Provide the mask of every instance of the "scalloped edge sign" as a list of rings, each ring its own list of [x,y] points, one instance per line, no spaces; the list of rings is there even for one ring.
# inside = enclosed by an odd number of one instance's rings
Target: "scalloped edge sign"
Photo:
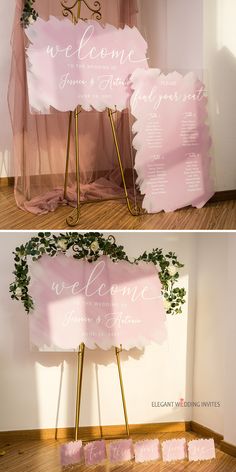
[[[212,142],[206,122],[207,118],[207,99],[205,95],[205,86],[193,73],[189,73],[184,76],[176,72],[165,75],[158,69],[145,70],[139,69],[134,72],[131,78],[133,93],[131,100],[131,113],[137,119],[132,128],[134,133],[133,146],[137,152],[135,166],[138,176],[137,183],[141,192],[144,196],[143,207],[148,213],[157,213],[163,211],[170,212],[190,205],[201,209],[214,193],[214,187],[211,175],[211,164],[210,149]]]
[[[44,255],[41,259],[32,265],[30,290],[35,301],[35,308],[29,318],[30,334],[30,340],[32,348],[44,351],[77,351],[81,342],[91,349],[99,347],[105,350],[122,345],[124,349],[141,348],[153,342],[163,342],[166,338],[166,315],[164,307],[161,284],[156,267],[151,263],[141,262],[135,266],[126,261],[115,263],[107,256],[101,256],[98,261],[91,264],[87,261],[59,255],[53,258]]]
[[[107,108],[116,108],[120,112],[128,106],[131,91],[129,78],[137,67],[147,68],[147,44],[137,28],[126,26],[118,29],[110,24],[103,25],[94,20],[80,21],[75,25],[68,19],[59,20],[51,15],[47,22],[40,18],[26,29],[26,35],[30,42],[26,51],[27,57],[27,76],[30,107],[32,113],[49,114],[51,107],[62,112],[75,110],[77,106],[81,106],[84,110],[89,111],[93,108],[98,111],[103,111]]]

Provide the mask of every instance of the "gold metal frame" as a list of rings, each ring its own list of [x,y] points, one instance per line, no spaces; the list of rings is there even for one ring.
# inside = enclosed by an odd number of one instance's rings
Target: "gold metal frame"
[[[76,405],[75,426],[75,440],[77,441],[79,437],[79,428],[80,410],[81,404],[82,382],[83,376],[84,360],[85,346],[83,342],[79,347],[78,356],[78,362],[77,385]],[[130,436],[126,402],[122,374],[120,358],[120,354],[122,351],[122,345],[120,345],[120,348],[115,347],[115,351],[118,369],[119,378],[122,398],[123,407],[126,429],[126,434],[128,438]],[[101,435],[101,439],[105,439],[105,437]],[[87,439],[82,439],[85,441]],[[101,429],[102,432],[102,426]]]
[[[76,164],[76,192],[77,196],[76,207],[69,216],[66,221],[70,227],[75,227],[79,223],[81,204],[90,203],[96,203],[93,201],[80,202],[80,171],[79,148],[79,132],[78,128],[79,122],[79,115],[82,110],[78,106],[75,111],[69,113],[68,134],[67,142],[65,175],[64,188],[64,199],[67,199],[68,178],[70,155],[71,140],[72,124],[73,117],[74,115],[75,127],[75,142]],[[73,0],[72,5],[68,6],[68,0],[60,0],[63,17],[70,17],[75,25],[80,19],[87,20],[87,18],[81,18],[81,4],[83,2],[89,11],[92,19],[101,20],[102,16],[101,9],[101,5],[100,1],[95,0],[93,6],[89,5],[88,0]],[[141,208],[137,205],[133,207],[129,197],[127,187],[123,165],[118,141],[114,119],[113,115],[117,113],[117,110],[108,109],[108,113],[118,161],[120,171],[124,190],[124,197],[126,201],[127,207],[132,216],[138,216],[143,213]],[[121,197],[113,199],[108,199],[111,200],[120,200],[123,198]],[[107,199],[98,201],[109,201]]]

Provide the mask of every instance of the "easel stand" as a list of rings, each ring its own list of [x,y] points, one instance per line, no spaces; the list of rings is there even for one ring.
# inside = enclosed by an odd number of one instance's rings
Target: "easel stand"
[[[77,441],[79,438],[79,428],[80,410],[81,404],[82,382],[83,376],[84,360],[85,346],[83,342],[79,347],[78,356],[78,364],[77,385],[76,406],[75,429],[75,440]],[[122,351],[122,346],[119,348],[115,348],[115,351],[118,369],[120,385],[122,398],[123,407],[126,429],[126,434],[129,438],[129,428],[127,410],[125,398],[124,388],[121,367],[120,358],[120,354]],[[101,439],[105,439],[107,438],[101,435]],[[82,439],[85,441],[87,439]]]
[[[67,224],[71,227],[77,226],[80,216],[81,205],[84,203],[94,203],[103,201],[105,200],[96,200],[81,202],[80,193],[80,180],[79,137],[79,115],[82,111],[79,106],[74,112],[70,112],[69,116],[68,135],[67,142],[66,163],[64,187],[64,198],[66,201],[67,197],[68,179],[71,143],[72,123],[74,119],[75,133],[75,146],[76,168],[76,207],[67,219]],[[92,7],[88,5],[88,0],[74,0],[72,5],[68,6],[68,0],[60,0],[63,16],[71,18],[75,25],[80,19],[87,20],[87,18],[81,18],[81,3],[83,2],[89,11],[92,19],[101,20],[102,16],[101,11],[101,5],[99,1],[94,1],[94,6]],[[133,207],[129,197],[121,155],[116,130],[114,115],[117,114],[117,110],[108,109],[107,111],[110,122],[113,137],[121,176],[124,190],[124,198],[126,201],[127,207],[132,216],[138,216],[142,214],[142,210],[137,204]],[[119,196],[120,197],[114,198],[114,200],[123,198]]]

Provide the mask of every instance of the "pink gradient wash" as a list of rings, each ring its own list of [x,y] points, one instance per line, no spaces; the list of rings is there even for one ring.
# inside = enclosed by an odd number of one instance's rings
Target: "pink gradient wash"
[[[91,442],[87,444],[84,448],[85,465],[89,466],[94,465],[101,463],[105,461],[107,457],[106,452],[106,444],[104,440],[100,440],[102,441]]]
[[[152,341],[161,342],[166,338],[165,313],[161,291],[161,284],[156,267],[151,263],[142,262],[136,266],[124,261],[113,263],[110,258],[104,256],[92,264],[86,261],[60,255],[54,258],[45,255],[31,266],[31,283],[30,292],[36,305],[34,311],[29,318],[31,344],[42,350],[61,350],[76,350],[83,341],[88,348],[100,347],[105,349],[122,344],[125,350],[134,347],[141,348]],[[79,284],[75,290],[71,288],[75,282]],[[53,284],[56,291],[52,290]]]
[[[109,448],[109,458],[111,463],[116,463],[129,461],[133,459],[134,458],[134,454],[133,445],[132,439],[127,439],[125,440],[121,440],[110,443]]]
[[[131,77],[133,92],[131,100],[131,111],[136,120],[133,126],[133,131],[136,135],[133,141],[133,146],[137,151],[135,165],[138,176],[137,182],[144,197],[143,208],[150,213],[155,213],[163,210],[169,212],[190,205],[200,208],[214,195],[213,183],[210,173],[211,158],[209,153],[211,145],[211,140],[206,122],[207,118],[207,101],[204,84],[198,80],[192,72],[184,76],[176,72],[165,75],[158,69],[141,70],[137,69]]]
[[[135,462],[140,463],[151,461],[159,460],[161,459],[160,448],[160,443],[158,439],[150,440],[139,441],[134,444],[134,446]]]
[[[84,455],[82,441],[73,441],[66,444],[63,444],[60,448],[60,454],[61,464],[63,467],[65,466],[77,464],[83,461],[84,459]]]
[[[163,442],[162,443],[162,457],[164,462],[168,462],[182,460],[186,459],[187,455],[187,450],[186,439],[182,438],[183,439],[179,439],[167,440]]]
[[[32,111],[46,114],[50,112],[50,106],[59,111],[72,111],[79,105],[85,110],[89,111],[93,108],[99,111],[103,111],[107,108],[116,108],[121,111],[128,107],[128,100],[131,93],[129,77],[137,67],[148,67],[146,56],[147,44],[136,27],[131,28],[127,25],[122,29],[118,29],[111,25],[102,25],[97,21],[79,21],[76,26],[68,19],[60,20],[55,17],[51,16],[48,22],[39,18],[35,23],[26,29],[26,34],[31,43],[27,50],[27,73],[30,105]]]
[[[200,439],[198,440],[193,440],[188,443],[188,457],[189,461],[198,461],[211,460],[216,458],[215,446],[214,441],[213,439]]]

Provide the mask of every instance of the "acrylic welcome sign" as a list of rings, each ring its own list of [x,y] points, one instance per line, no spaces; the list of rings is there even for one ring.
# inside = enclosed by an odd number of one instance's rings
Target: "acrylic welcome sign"
[[[30,291],[34,300],[35,308],[29,318],[30,328],[30,338],[32,347],[42,350],[77,350],[82,341],[89,348],[93,349],[97,346],[105,349],[122,344],[124,349],[135,347],[141,348],[152,341],[161,342],[166,338],[165,315],[160,279],[154,264],[142,262],[137,265],[122,261],[115,263],[107,256],[100,257],[98,261],[91,263],[62,255],[52,258],[44,255],[41,259],[33,264],[31,270],[31,284]]]
[[[132,130],[136,133],[133,144],[137,152],[135,165],[138,176],[138,182],[141,192],[144,196],[143,207],[148,213],[155,213],[163,210],[167,212],[191,205],[200,209],[211,198],[214,193],[210,170],[211,159],[209,153],[211,142],[208,126],[206,125],[207,113],[206,109],[207,101],[204,84],[199,81],[192,72],[184,76],[176,72],[164,76],[158,69],[140,70],[135,71],[131,78],[133,91],[131,102],[131,110],[136,120]]]
[[[88,112],[92,107],[99,111],[116,107],[120,111],[127,107],[129,97],[131,93],[129,78],[137,67],[148,68],[146,55],[147,44],[136,27],[131,28],[127,26],[122,29],[118,29],[111,25],[102,25],[96,21],[79,21],[76,26],[68,19],[60,20],[51,16],[48,22],[40,19],[25,30],[30,43],[27,49],[27,72],[29,96],[31,111],[46,114],[50,112],[50,107],[62,111],[72,111],[79,105]]]

